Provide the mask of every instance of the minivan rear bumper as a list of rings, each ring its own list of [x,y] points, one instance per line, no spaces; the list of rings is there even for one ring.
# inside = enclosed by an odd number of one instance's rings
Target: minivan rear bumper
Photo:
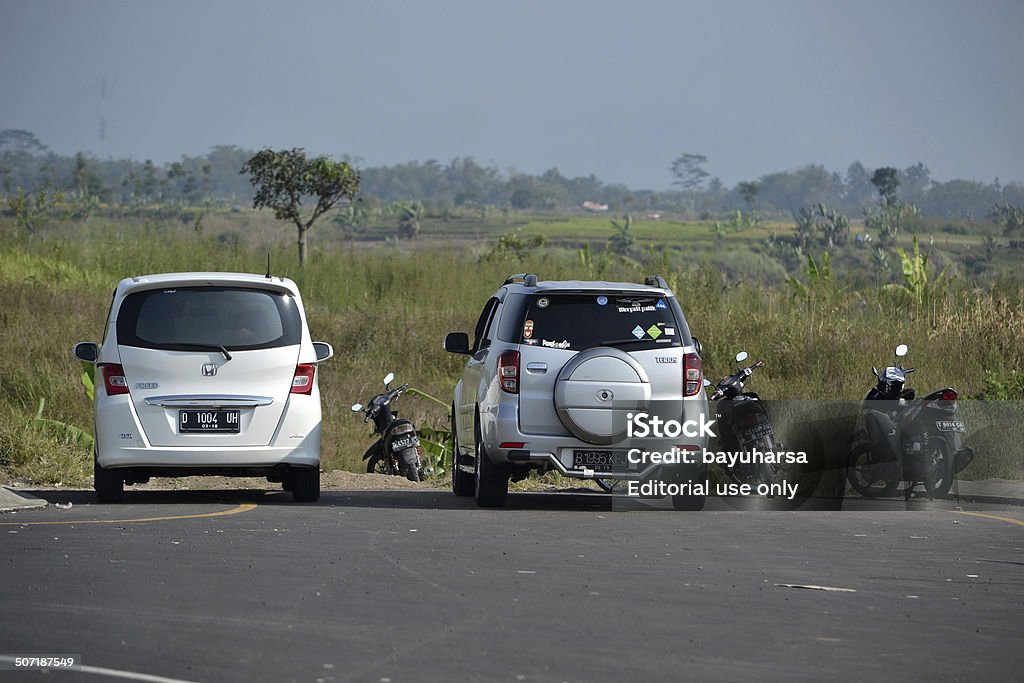
[[[217,449],[186,447],[136,447],[102,448],[97,451],[97,461],[102,468],[137,467],[196,468],[272,468],[278,465],[318,466],[320,461],[320,443],[319,434],[305,437],[301,443],[293,447],[225,447]]]

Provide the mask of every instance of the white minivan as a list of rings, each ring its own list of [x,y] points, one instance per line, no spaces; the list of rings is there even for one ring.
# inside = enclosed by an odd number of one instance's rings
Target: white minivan
[[[297,284],[286,278],[234,273],[167,273],[122,279],[114,292],[102,341],[76,343],[73,354],[82,361],[95,363],[95,488],[100,502],[118,502],[123,498],[124,484],[145,483],[150,477],[203,475],[261,476],[291,491],[295,500],[309,502],[319,500],[321,409],[316,365],[334,355],[330,344],[311,341]]]

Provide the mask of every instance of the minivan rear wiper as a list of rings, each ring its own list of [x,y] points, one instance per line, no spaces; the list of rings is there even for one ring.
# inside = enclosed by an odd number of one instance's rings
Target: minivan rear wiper
[[[191,348],[205,350],[214,350],[218,351],[224,355],[226,361],[230,361],[232,357],[223,345],[196,343],[190,343],[187,342],[183,343],[175,343],[174,346]]]

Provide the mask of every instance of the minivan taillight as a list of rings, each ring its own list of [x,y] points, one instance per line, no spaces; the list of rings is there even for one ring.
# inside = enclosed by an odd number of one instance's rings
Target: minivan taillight
[[[684,396],[691,396],[695,395],[700,391],[702,384],[702,365],[700,357],[695,353],[687,353],[684,357],[683,371],[684,389]]]
[[[104,364],[101,367],[106,392],[108,396],[120,395],[129,393],[126,379],[124,373],[123,366],[119,364]]]
[[[291,389],[291,393],[296,394],[311,394],[313,386],[313,382],[315,371],[315,365],[311,364],[298,364],[293,377]]]
[[[518,351],[510,350],[504,352],[499,356],[498,363],[498,372],[501,389],[508,393],[519,394],[519,376],[520,354]]]

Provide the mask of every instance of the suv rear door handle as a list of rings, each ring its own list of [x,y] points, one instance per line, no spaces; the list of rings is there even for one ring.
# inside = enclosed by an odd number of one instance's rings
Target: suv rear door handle
[[[533,362],[526,365],[526,371],[541,374],[545,374],[548,368],[547,363],[537,362]]]

